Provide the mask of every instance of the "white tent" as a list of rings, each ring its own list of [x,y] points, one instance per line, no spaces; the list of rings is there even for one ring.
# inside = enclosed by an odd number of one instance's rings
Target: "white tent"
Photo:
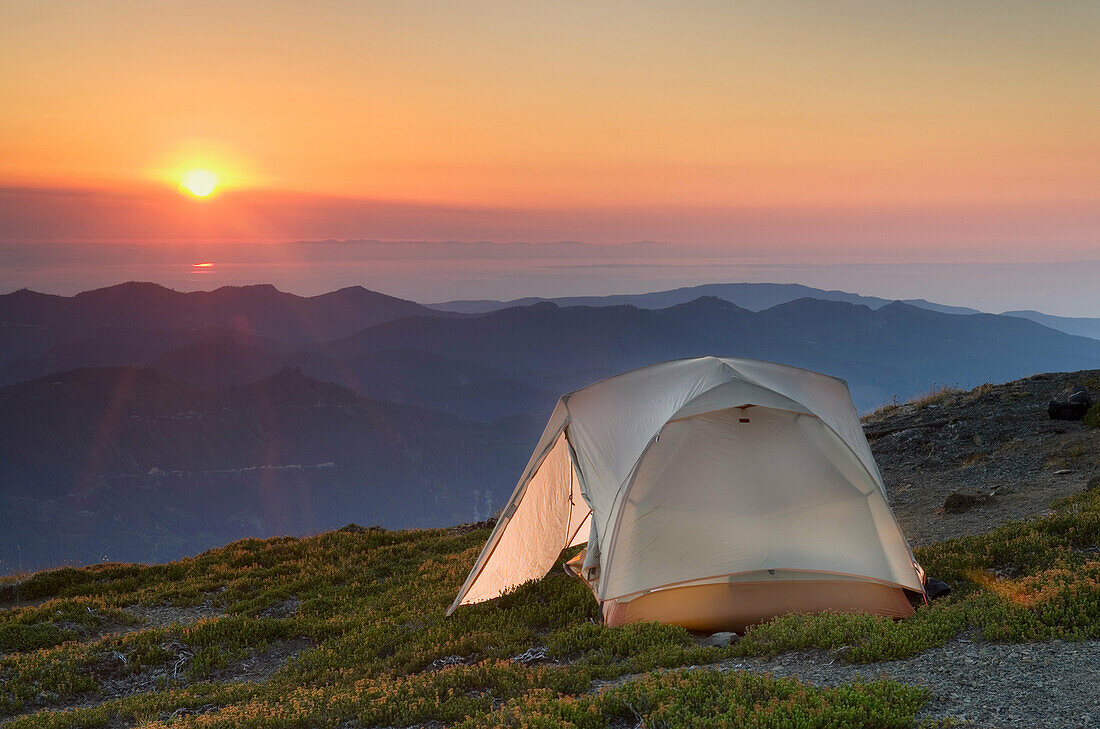
[[[573,571],[589,583],[610,625],[656,619],[698,630],[736,629],[787,612],[858,611],[904,618],[914,612],[903,590],[923,593],[921,572],[889,507],[883,484],[844,381],[798,368],[747,359],[704,357],[662,363],[616,376],[565,395],[559,401],[516,488],[448,614],[459,606],[492,599],[550,570],[564,548],[588,542],[584,558],[571,563]]]

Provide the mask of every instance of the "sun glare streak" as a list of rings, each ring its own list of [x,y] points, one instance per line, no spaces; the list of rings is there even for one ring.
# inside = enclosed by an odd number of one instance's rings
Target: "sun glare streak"
[[[138,376],[138,370],[130,368],[122,371],[114,384],[106,407],[100,415],[77,482],[81,489],[91,489],[95,482],[100,468],[109,449],[117,443],[123,420],[123,414],[129,401],[133,398]]]

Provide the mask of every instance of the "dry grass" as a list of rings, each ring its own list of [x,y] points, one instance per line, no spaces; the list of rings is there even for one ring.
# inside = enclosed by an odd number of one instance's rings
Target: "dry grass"
[[[966,402],[973,402],[982,397],[991,394],[996,390],[997,386],[992,383],[984,383],[971,390],[966,397]]]
[[[906,404],[920,408],[924,408],[931,405],[940,404],[963,394],[963,391],[955,387],[944,384],[934,384],[928,392],[911,398]]]
[[[878,421],[899,410],[900,406],[896,401],[896,396],[895,401],[881,406],[869,413],[862,416],[861,420],[865,423]]]
[[[965,457],[960,463],[959,468],[962,469],[973,467],[978,465],[987,460],[988,454],[980,452],[976,452]]]

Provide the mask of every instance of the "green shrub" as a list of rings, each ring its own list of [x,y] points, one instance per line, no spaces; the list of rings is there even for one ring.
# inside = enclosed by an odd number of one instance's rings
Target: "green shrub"
[[[597,693],[577,697],[557,696],[547,691],[533,691],[486,716],[472,718],[459,725],[462,729],[574,727],[578,729],[596,729],[611,726],[635,725],[658,728],[699,727],[706,729],[768,729],[780,726],[795,729],[861,729],[867,727],[888,729],[914,726],[916,712],[932,696],[929,690],[886,681],[853,684],[836,688],[816,688],[790,678],[780,678],[740,671],[683,670],[643,676]]]
[[[1100,401],[1090,407],[1083,418],[1084,425],[1090,428],[1100,428]]]

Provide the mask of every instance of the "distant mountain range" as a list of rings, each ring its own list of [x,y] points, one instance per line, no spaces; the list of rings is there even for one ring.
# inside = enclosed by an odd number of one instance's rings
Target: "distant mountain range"
[[[244,336],[266,338],[296,345],[315,343],[351,334],[389,319],[438,313],[417,303],[370,291],[361,287],[352,287],[313,297],[301,297],[280,291],[270,285],[219,288],[209,292],[178,292],[156,284],[132,282],[66,297],[39,293],[24,289],[0,297],[0,363],[42,353],[57,345],[85,340],[129,342],[136,330],[142,339],[147,333],[182,332],[222,329]]]
[[[562,306],[600,306],[629,305],[649,309],[658,309],[685,303],[704,296],[719,298],[752,311],[759,311],[802,298],[809,298],[858,304],[877,309],[893,302],[894,300],[833,290],[824,290],[796,284],[752,283],[723,283],[702,285],[642,294],[550,298],[531,297],[508,301],[484,300],[457,300],[427,305],[439,311],[469,314],[485,313],[515,306],[527,306],[542,302],[550,302]],[[1055,316],[1033,311],[1007,311],[1003,315],[1029,319],[1066,333],[1100,339],[1100,318],[1080,318]],[[975,309],[934,303],[923,299],[904,299],[902,303],[942,313],[966,315],[984,313]]]
[[[756,313],[712,296],[653,311],[630,306],[562,307],[549,303],[505,309],[475,317],[451,321],[426,317],[389,322],[331,344],[336,351],[359,352],[371,349],[416,348],[444,356],[522,372],[578,373],[577,379],[594,379],[659,360],[718,352],[784,362],[847,378],[857,405],[866,409],[896,396],[905,399],[938,383],[967,386],[1053,369],[1085,367],[1100,361],[1100,341],[1071,336],[1023,319],[986,314],[960,315],[944,314],[897,302],[876,309],[842,302],[800,298]]]
[[[502,504],[542,425],[536,418],[516,418],[494,424],[475,423],[427,410],[362,398],[340,386],[315,380],[291,368],[245,386],[216,389],[193,388],[142,368],[77,369],[0,389],[0,573],[72,562],[169,560],[247,536],[309,533],[348,523],[436,526],[486,517]]]
[[[865,305],[873,309],[889,304],[894,300],[833,290],[824,290],[796,284],[752,283],[723,283],[685,287],[664,291],[640,294],[548,298],[531,297],[508,301],[480,300],[462,300],[428,304],[436,310],[470,314],[484,313],[517,306],[527,306],[542,302],[549,302],[562,306],[598,306],[627,305],[650,309],[665,308],[707,296],[722,299],[743,308],[758,311],[801,298],[809,298]],[[944,313],[967,314],[982,313],[974,309],[937,304],[920,299],[902,302]]]
[[[1100,318],[1074,317],[1068,317],[1054,316],[1031,310],[1004,311],[1002,315],[1028,319],[1048,327],[1074,335],[1100,339]]]
[[[167,560],[236,538],[327,529],[351,521],[395,527],[433,525],[483,518],[506,498],[557,395],[625,370],[673,358],[712,354],[768,359],[847,378],[857,407],[865,409],[926,391],[936,383],[968,387],[1042,372],[1100,368],[1100,340],[1068,334],[1023,316],[969,313],[924,302],[902,303],[836,292],[778,301],[807,287],[753,284],[716,285],[577,305],[542,301],[486,311],[441,311],[359,288],[302,298],[263,285],[184,294],[152,284],[126,284],[65,298],[18,290],[0,300],[0,571],[103,559]],[[723,294],[698,296],[701,288]]]

